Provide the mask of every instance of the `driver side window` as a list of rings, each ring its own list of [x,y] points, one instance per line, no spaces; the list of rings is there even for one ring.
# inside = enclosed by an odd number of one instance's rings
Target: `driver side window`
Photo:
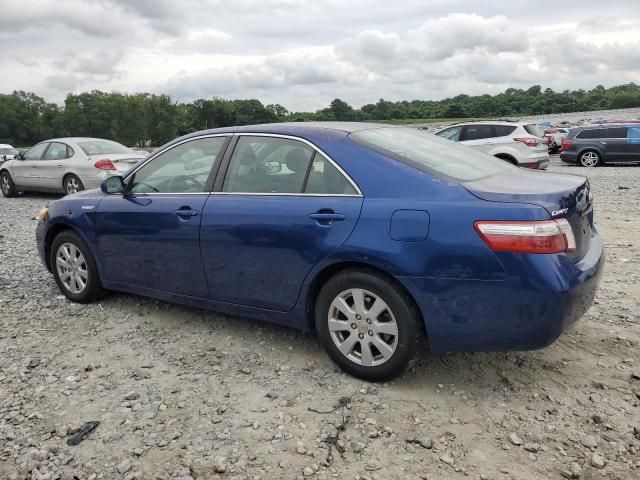
[[[199,193],[206,191],[206,184],[213,166],[218,163],[223,153],[223,149],[228,137],[223,136],[196,139],[176,146],[161,154],[135,172],[130,181],[129,191],[133,193]]]

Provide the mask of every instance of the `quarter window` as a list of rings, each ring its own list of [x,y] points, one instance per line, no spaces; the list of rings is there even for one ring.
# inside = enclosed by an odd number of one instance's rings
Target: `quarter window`
[[[56,142],[52,142],[46,152],[44,159],[47,160],[62,160],[68,158],[68,149],[66,145],[61,143]]]
[[[40,160],[44,152],[48,145],[48,143],[43,143],[35,146],[26,152],[25,151],[24,158],[26,160]]]
[[[134,193],[197,193],[206,191],[207,182],[212,169],[218,162],[222,153],[227,137],[210,137],[192,140],[172,148],[161,154],[135,172],[129,182],[129,190]]]
[[[495,137],[501,137],[509,135],[516,129],[516,126],[504,125],[494,125],[495,135]]]
[[[327,159],[323,155],[316,153],[314,157],[305,190],[305,193],[316,194],[342,195],[344,194],[351,195],[358,194],[353,186],[345,176]]]
[[[587,139],[597,139],[606,137],[606,130],[604,129],[591,129],[587,130],[583,130],[579,132],[576,136],[576,138]]]
[[[302,142],[290,139],[273,137],[241,136],[238,141],[233,153],[223,187],[223,192],[248,193],[302,193],[309,171],[310,165],[314,150]]]

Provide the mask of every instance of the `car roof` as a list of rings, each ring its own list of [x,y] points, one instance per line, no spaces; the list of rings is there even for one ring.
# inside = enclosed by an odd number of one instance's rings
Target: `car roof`
[[[530,122],[512,121],[506,120],[481,120],[483,121],[460,122],[455,123],[448,126],[472,125],[491,125],[512,126],[521,126],[533,124]]]
[[[15,148],[12,145],[8,144],[0,144],[0,148]]]
[[[89,137],[61,137],[57,138],[54,138],[45,140],[42,142],[52,142],[56,141],[63,142],[73,142],[78,143],[76,142],[93,141],[114,141],[108,139]]]
[[[348,133],[359,131],[372,129],[394,127],[392,128],[404,127],[401,125],[392,125],[380,123],[350,122],[337,122],[328,121],[324,122],[295,122],[273,123],[219,128],[195,132],[189,135],[199,135],[213,133],[263,133],[286,134],[305,133],[320,132],[323,130],[330,130]]]

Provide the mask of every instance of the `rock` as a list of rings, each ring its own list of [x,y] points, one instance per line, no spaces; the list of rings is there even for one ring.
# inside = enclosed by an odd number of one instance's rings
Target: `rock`
[[[582,474],[582,470],[580,466],[577,462],[572,462],[570,467],[570,471],[572,474],[573,478],[580,478],[581,474]]]
[[[539,444],[537,443],[525,443],[523,449],[528,452],[535,453],[539,452],[541,448]]]
[[[303,474],[306,478],[307,477],[314,475],[315,472],[314,471],[311,467],[308,466],[303,469]]]
[[[564,469],[566,470],[561,470],[561,472],[560,473],[563,478],[569,479],[573,479],[573,475],[571,471]]]
[[[596,453],[593,453],[591,457],[590,462],[592,466],[598,469],[603,469],[606,463],[605,459],[600,455]]]
[[[136,400],[140,398],[140,396],[137,392],[133,391],[129,391],[124,397],[125,400],[130,400],[128,401],[135,400]]]
[[[509,441],[514,445],[519,446],[523,444],[523,440],[515,433],[511,433],[509,436]]]
[[[218,473],[222,473],[226,472],[226,463],[227,461],[225,457],[221,456],[217,456],[214,460],[213,465],[214,471]]]
[[[633,379],[640,380],[640,371],[636,371],[632,372],[631,376]]]
[[[123,475],[130,471],[132,469],[132,465],[128,459],[124,459],[119,465],[118,463],[117,469],[120,474]]]
[[[598,445],[598,440],[595,436],[589,435],[588,435],[582,439],[581,442],[582,445],[587,448],[596,448]]]
[[[600,424],[604,422],[604,418],[602,415],[598,414],[594,414],[592,417],[592,419],[596,424]]]
[[[417,444],[421,446],[426,449],[431,449],[433,446],[433,440],[429,437],[410,437],[406,439],[407,444],[408,443]]]
[[[439,459],[444,463],[448,465],[453,466],[455,462],[455,460],[451,455],[447,454],[442,454]]]

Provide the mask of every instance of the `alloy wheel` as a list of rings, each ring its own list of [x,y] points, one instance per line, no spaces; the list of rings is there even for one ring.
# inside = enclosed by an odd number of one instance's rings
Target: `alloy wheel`
[[[80,185],[78,180],[74,177],[70,177],[67,181],[67,193],[70,194],[76,193],[80,191]]]
[[[332,339],[338,350],[351,361],[361,366],[378,366],[389,360],[395,353],[398,342],[398,326],[392,311],[383,299],[369,291],[362,289],[355,288],[344,291],[336,296],[330,306],[328,316],[328,328]]]
[[[86,287],[88,282],[88,269],[86,261],[80,250],[76,246],[71,243],[65,242],[58,249],[56,255],[56,269],[61,282],[68,291],[76,295],[82,293]]]
[[[9,193],[10,188],[9,179],[6,175],[2,175],[1,180],[1,185],[3,193],[6,195]]]
[[[583,153],[581,157],[581,164],[586,167],[596,167],[599,161],[599,157],[597,153],[592,151],[588,151],[588,152]]]

